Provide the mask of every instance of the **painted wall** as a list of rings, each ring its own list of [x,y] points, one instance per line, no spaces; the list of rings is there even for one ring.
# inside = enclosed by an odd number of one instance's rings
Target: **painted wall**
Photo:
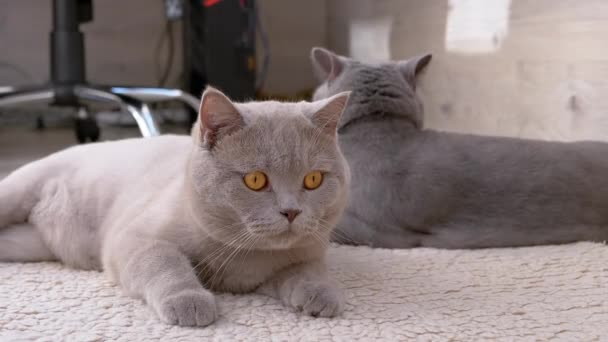
[[[311,48],[315,46],[324,46],[328,44],[326,27],[328,18],[327,7],[328,0],[308,0],[304,1],[290,0],[260,0],[260,5],[262,21],[268,33],[270,44],[270,65],[268,77],[263,90],[271,94],[292,95],[316,86],[316,80],[313,75],[309,57]]]
[[[121,1],[117,0],[94,1],[94,21],[82,26],[86,36],[87,77],[92,83],[117,84],[157,85],[160,76],[157,70],[157,64],[164,65],[167,50],[157,51],[157,46],[164,28],[164,9],[161,1],[138,0]],[[51,27],[51,0],[22,0],[16,1],[0,0],[0,84],[22,84],[43,82],[49,79],[48,65],[49,61],[48,50],[49,43],[48,38]],[[175,66],[169,78],[169,85],[176,85],[179,79],[181,70]],[[177,61],[181,61],[181,47],[178,43],[175,57]],[[175,33],[176,39],[181,35],[179,26]]]
[[[407,0],[331,0],[329,6],[328,38],[330,46],[340,52],[368,60],[389,58],[399,59],[425,52],[433,52],[434,58],[422,79],[421,94],[425,103],[427,127],[456,131],[562,140],[599,139],[608,140],[608,12],[608,2],[601,0],[572,1],[568,0]]]

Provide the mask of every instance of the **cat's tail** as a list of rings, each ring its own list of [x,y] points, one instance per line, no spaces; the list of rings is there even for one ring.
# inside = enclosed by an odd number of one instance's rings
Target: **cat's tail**
[[[25,223],[38,200],[40,180],[36,172],[34,165],[27,165],[10,174],[5,178],[0,181],[0,229],[8,228],[11,225]]]

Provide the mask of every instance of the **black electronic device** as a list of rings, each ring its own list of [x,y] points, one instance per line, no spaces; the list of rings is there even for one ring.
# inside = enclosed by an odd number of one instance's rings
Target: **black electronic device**
[[[184,21],[184,41],[185,71],[187,78],[187,89],[191,94],[200,95],[205,87],[209,85],[219,88],[231,98],[240,101],[255,98],[256,86],[256,65],[255,52],[256,22],[257,18],[254,0],[189,0],[187,4],[188,8]]]

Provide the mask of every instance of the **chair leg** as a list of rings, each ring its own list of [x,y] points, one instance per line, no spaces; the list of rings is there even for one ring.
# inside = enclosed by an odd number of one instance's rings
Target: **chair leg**
[[[8,87],[3,87],[2,91],[0,91],[0,107],[9,106],[31,105],[40,104],[49,105],[55,100],[55,92],[53,88],[40,87],[36,88],[26,88],[20,89]]]
[[[143,137],[150,137],[160,135],[160,131],[157,126],[151,113],[148,106],[140,100],[127,95],[119,95],[107,91],[89,87],[79,86],[75,88],[75,94],[80,100],[92,102],[98,102],[112,104],[131,114],[135,120]]]
[[[161,102],[175,100],[184,103],[192,108],[195,112],[199,112],[200,100],[188,93],[178,89],[153,88],[143,87],[111,87],[110,92],[119,95],[126,95],[143,102]]]
[[[144,103],[147,99],[155,101],[180,100],[192,106],[198,107],[198,101],[190,95],[179,90],[174,91],[169,90],[163,95],[161,95],[163,89],[151,88],[118,88],[121,89],[137,89],[137,91],[119,91],[115,93],[97,88],[86,86],[74,86],[73,93],[81,104],[104,105],[113,108],[118,108],[132,115],[136,122],[143,137],[148,137],[160,135],[160,131],[154,119],[148,106]],[[15,89],[11,87],[2,87],[0,90],[0,107],[5,106],[15,106],[37,104],[43,104],[48,105],[54,103],[56,92],[52,87],[42,87],[27,89]],[[157,94],[153,96],[155,90]]]
[[[0,86],[0,94],[7,93],[11,92],[15,90],[15,88],[11,86]]]
[[[136,121],[141,132],[144,137],[156,136],[160,135],[160,131],[156,123],[148,105],[145,103],[129,96],[125,95],[118,95],[126,105],[125,108],[133,117]]]

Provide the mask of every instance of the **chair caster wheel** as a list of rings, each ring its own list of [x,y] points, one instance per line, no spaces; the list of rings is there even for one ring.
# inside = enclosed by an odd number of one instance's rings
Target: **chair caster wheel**
[[[95,118],[88,115],[84,109],[80,109],[79,114],[75,122],[75,129],[76,137],[79,143],[85,143],[88,141],[95,142],[99,140],[100,134],[100,130]]]
[[[41,131],[45,129],[46,127],[44,120],[41,116],[38,116],[36,120],[36,130]]]

